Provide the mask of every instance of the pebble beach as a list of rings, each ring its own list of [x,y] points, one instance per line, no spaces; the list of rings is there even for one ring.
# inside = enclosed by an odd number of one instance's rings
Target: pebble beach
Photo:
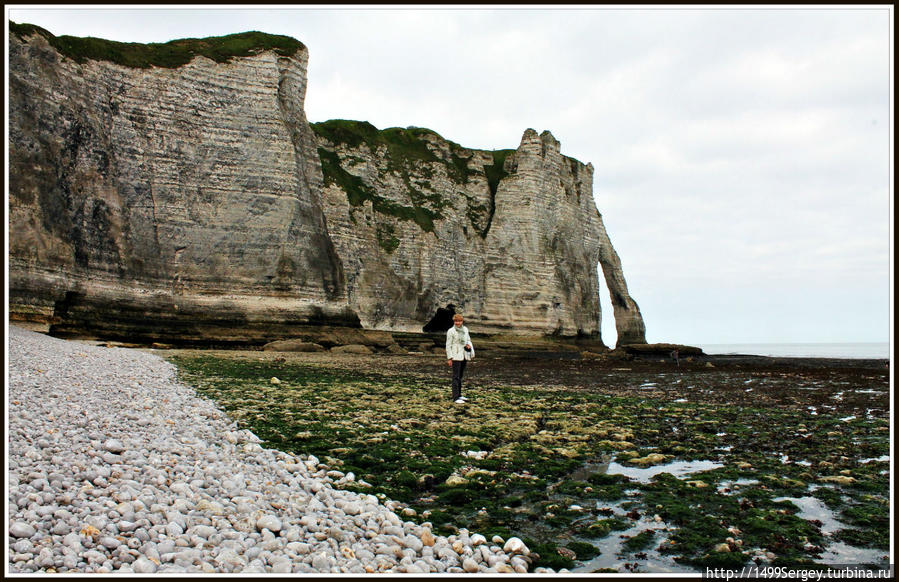
[[[67,341],[9,326],[7,417],[8,572],[147,573],[372,573],[376,572],[453,573],[528,572],[531,554],[519,538],[488,538],[464,529],[448,537],[433,534],[428,523],[418,524],[405,520],[396,503],[384,497],[341,490],[340,485],[355,480],[354,474],[333,470],[311,455],[295,455],[265,448],[251,431],[240,430],[213,401],[199,397],[191,387],[178,383],[175,367],[151,352]]]

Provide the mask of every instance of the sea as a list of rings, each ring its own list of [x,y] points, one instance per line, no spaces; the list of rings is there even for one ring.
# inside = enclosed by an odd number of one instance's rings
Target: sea
[[[733,354],[781,357],[838,358],[853,359],[891,359],[890,342],[868,342],[866,343],[756,343],[734,344],[697,344],[705,353],[711,355],[729,355]]]

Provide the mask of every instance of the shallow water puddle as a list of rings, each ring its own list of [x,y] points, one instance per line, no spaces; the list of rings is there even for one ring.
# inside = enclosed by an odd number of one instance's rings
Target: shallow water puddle
[[[823,564],[885,564],[888,559],[888,552],[884,550],[854,547],[843,542],[834,542],[825,546],[825,552],[814,561]],[[850,527],[837,519],[834,513],[821,501],[814,497],[807,496],[799,498],[785,497],[777,497],[773,501],[788,501],[794,504],[800,511],[795,515],[801,519],[816,520],[821,523],[820,529],[823,534],[830,536],[839,530]]]
[[[574,573],[589,573],[601,569],[612,569],[622,573],[628,571],[627,564],[637,564],[636,572],[659,573],[697,573],[696,569],[678,564],[671,556],[662,554],[655,549],[659,546],[660,539],[654,540],[652,548],[634,553],[629,552],[623,548],[624,543],[630,538],[635,536],[646,530],[659,531],[667,531],[666,523],[658,523],[652,520],[641,520],[634,526],[627,530],[620,532],[614,532],[602,539],[588,541],[599,550],[601,554],[570,570]]]
[[[597,462],[588,462],[578,469],[566,476],[562,481],[584,481],[594,474],[603,473],[614,475],[622,475],[641,483],[649,483],[654,476],[663,473],[669,473],[678,478],[698,472],[721,468],[723,464],[712,461],[677,461],[664,465],[660,465],[644,468],[625,466],[614,461],[614,456],[608,459]]]
[[[807,520],[817,520],[821,522],[820,528],[823,534],[830,534],[849,526],[837,520],[833,512],[821,501],[815,497],[807,496],[799,498],[785,497],[779,497],[772,500],[776,502],[789,501],[799,508],[799,512],[795,516]]]
[[[697,569],[676,563],[671,555],[662,554],[656,549],[668,538],[665,532],[672,531],[664,521],[656,521],[654,516],[644,515],[629,528],[622,531],[614,531],[601,539],[578,539],[596,547],[600,554],[569,570],[573,573],[590,573],[602,569],[610,569],[619,572],[676,573],[696,573]],[[624,545],[629,539],[638,535],[647,530],[657,532],[650,548],[634,551],[627,550]],[[615,517],[624,517],[626,512],[619,503],[609,506],[597,502],[597,508],[611,509]],[[628,490],[626,494],[640,493],[638,490]]]
[[[677,461],[664,465],[660,465],[644,468],[631,467],[622,465],[613,461],[609,463],[606,473],[624,475],[641,483],[649,483],[654,476],[663,473],[668,473],[678,478],[695,473],[720,468],[725,465],[712,461]]]

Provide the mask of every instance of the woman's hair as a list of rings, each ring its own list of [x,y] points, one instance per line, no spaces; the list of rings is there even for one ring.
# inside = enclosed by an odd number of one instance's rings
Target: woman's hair
[[[463,320],[463,316],[462,315],[457,313],[452,317],[453,321],[461,321]]]

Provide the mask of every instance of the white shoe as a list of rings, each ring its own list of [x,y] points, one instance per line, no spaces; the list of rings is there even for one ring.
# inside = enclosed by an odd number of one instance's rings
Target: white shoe
[[[456,400],[455,399],[454,403],[459,404],[465,404],[466,402],[466,400],[462,398],[460,398]]]
[[[462,396],[458,399],[467,402],[470,400],[466,397]]]

